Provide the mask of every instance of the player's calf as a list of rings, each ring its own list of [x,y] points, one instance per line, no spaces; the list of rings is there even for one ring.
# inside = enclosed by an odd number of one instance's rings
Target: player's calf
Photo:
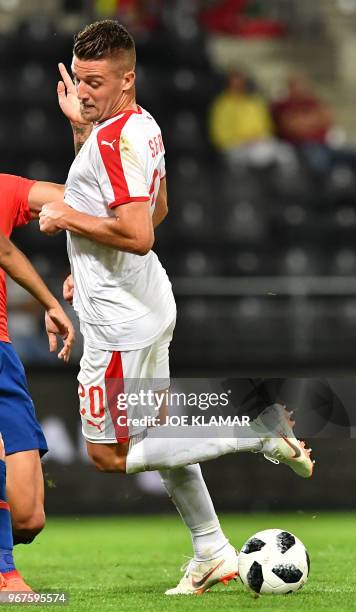
[[[12,524],[14,544],[27,544],[32,542],[35,538],[43,529],[45,525],[45,515],[43,505],[28,512],[17,513],[12,519]]]
[[[4,444],[0,433],[0,591],[6,590],[9,591],[31,591],[31,589],[23,580],[16,568],[13,557],[13,540],[11,530],[11,524],[10,507],[6,500],[6,469]]]
[[[22,543],[30,543],[41,531],[45,524],[44,499],[44,484],[42,467],[38,450],[32,450],[28,451],[21,451],[7,455],[6,459],[7,469],[7,494],[8,502],[10,506],[14,540],[15,544]]]

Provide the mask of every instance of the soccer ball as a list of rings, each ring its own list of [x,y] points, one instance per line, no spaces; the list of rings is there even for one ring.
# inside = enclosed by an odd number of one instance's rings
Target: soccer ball
[[[303,587],[308,578],[310,566],[309,555],[302,542],[295,536],[289,532],[279,529],[268,529],[254,534],[244,545],[239,555],[239,574],[243,584],[256,593],[261,594],[284,594],[293,592]]]

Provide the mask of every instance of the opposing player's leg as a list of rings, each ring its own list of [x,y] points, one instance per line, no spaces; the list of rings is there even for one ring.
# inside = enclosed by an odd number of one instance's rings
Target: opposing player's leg
[[[2,433],[6,455],[7,469],[7,486],[8,498],[13,522],[14,538],[14,543],[30,543],[36,535],[43,528],[45,520],[44,511],[44,496],[43,475],[41,466],[40,457],[47,452],[47,444],[41,427],[37,419],[33,403],[30,396],[23,366],[11,344],[0,342],[0,364],[1,368],[0,387],[0,429]]]
[[[9,505],[6,500],[6,472],[5,451],[3,441],[0,435],[0,591],[31,591],[31,589],[24,581],[19,573],[16,569],[13,557],[13,542],[10,509]]]
[[[30,543],[43,528],[45,524],[44,499],[44,483],[42,467],[38,449],[14,453],[6,456],[7,474],[7,498],[10,505],[14,539],[14,543]]]

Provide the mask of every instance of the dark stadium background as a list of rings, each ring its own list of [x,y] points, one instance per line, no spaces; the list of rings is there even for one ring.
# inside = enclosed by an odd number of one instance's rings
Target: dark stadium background
[[[209,140],[207,125],[209,106],[224,84],[224,69],[233,64],[247,71],[269,97],[292,69],[306,68],[316,90],[332,105],[341,136],[351,147],[356,141],[355,96],[356,0],[253,0],[246,5],[245,32],[212,33],[199,17],[199,12],[212,6],[214,2],[175,0],[140,2],[148,17],[142,24],[133,22],[138,54],[138,102],[152,112],[162,128],[166,149],[170,215],[157,232],[155,248],[172,279],[179,315],[170,357],[173,376],[287,377],[352,376],[356,363],[356,175],[353,167],[344,162],[316,179],[301,162],[291,175],[282,168],[247,165],[235,174],[227,171]],[[56,104],[57,61],[70,65],[73,33],[98,16],[106,3],[81,0],[0,0],[0,133],[1,171],[41,179],[64,182],[73,156],[71,131]],[[13,341],[25,363],[35,402],[52,448],[45,466],[47,485],[47,506],[49,513],[150,512],[171,510],[156,473],[127,477],[99,474],[88,464],[80,434],[75,382],[81,345],[79,339],[71,367],[63,367],[47,355],[41,318],[25,296],[9,287]],[[352,439],[312,440],[318,468],[311,482],[303,481],[253,455],[229,457],[207,464],[203,469],[218,510],[355,508],[355,445]],[[50,239],[40,234],[36,223],[16,233],[15,242],[26,252],[58,296],[68,269],[64,235]],[[270,23],[279,24],[283,36],[265,35]],[[120,18],[128,18],[122,2]]]

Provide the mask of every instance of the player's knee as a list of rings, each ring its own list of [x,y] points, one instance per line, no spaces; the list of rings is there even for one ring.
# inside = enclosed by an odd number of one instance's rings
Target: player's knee
[[[126,457],[118,457],[114,456],[109,458],[97,457],[96,458],[92,457],[92,460],[97,470],[101,472],[108,472],[113,473],[117,472],[122,473],[126,473]]]
[[[43,508],[41,507],[30,512],[21,515],[12,519],[14,539],[14,543],[28,543],[33,541],[37,535],[41,532],[45,525],[45,514]]]
[[[119,456],[113,453],[103,453],[98,450],[94,449],[90,449],[89,454],[90,458],[96,469],[102,472],[111,472],[126,473],[126,456]]]

